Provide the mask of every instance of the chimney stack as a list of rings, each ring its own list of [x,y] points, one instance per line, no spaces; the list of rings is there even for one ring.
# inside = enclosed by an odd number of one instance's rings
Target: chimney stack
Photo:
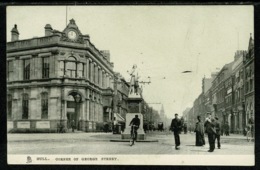
[[[44,26],[45,30],[45,36],[49,36],[53,34],[52,33],[53,30],[50,24],[46,24],[45,28]]]
[[[11,31],[11,41],[15,41],[19,40],[19,33],[17,27],[17,25],[15,24],[13,29]]]

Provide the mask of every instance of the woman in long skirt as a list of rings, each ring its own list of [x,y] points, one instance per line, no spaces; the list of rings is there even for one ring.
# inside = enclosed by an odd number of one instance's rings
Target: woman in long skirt
[[[204,132],[204,125],[201,121],[201,117],[199,116],[197,116],[198,122],[196,124],[195,131],[194,131],[196,134],[196,146],[201,146],[205,145]]]

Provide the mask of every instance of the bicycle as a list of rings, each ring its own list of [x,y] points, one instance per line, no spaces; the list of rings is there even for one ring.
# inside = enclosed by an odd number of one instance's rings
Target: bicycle
[[[252,126],[249,126],[246,134],[247,140],[249,142],[251,142],[254,138],[252,130]]]
[[[134,145],[134,141],[135,141],[137,136],[137,132],[138,126],[136,125],[131,125],[131,135],[130,146]]]

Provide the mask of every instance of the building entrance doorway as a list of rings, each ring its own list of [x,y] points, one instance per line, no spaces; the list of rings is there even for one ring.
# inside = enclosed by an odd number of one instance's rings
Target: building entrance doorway
[[[74,92],[73,92],[69,94],[67,102],[67,115],[66,113],[67,119],[67,127],[70,129],[74,126],[75,129],[80,130],[79,122],[80,116],[80,112],[81,112],[80,108],[81,104],[81,97],[78,93]]]

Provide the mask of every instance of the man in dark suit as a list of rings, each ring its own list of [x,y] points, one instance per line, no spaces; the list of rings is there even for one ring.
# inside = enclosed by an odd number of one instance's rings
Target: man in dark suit
[[[218,120],[218,117],[215,117],[216,123],[215,121],[216,135],[217,142],[218,146],[217,144],[219,150],[221,148],[220,139],[221,132],[221,128],[220,124]]]
[[[211,118],[211,113],[207,113],[208,116],[205,121],[204,125],[206,129],[206,133],[208,134],[208,139],[210,147],[211,148],[207,151],[209,152],[213,152],[215,148],[215,140],[216,136],[214,135],[216,135],[215,124],[215,119],[213,118]]]
[[[179,148],[180,144],[180,138],[179,134],[181,129],[182,123],[181,125],[181,121],[178,117],[178,115],[176,112],[175,117],[176,118],[172,119],[171,126],[171,130],[173,131],[175,140],[175,149],[177,150],[181,149]]]
[[[134,142],[137,141],[137,134],[138,136],[137,131],[140,125],[140,118],[139,120],[138,115],[135,115],[135,116],[131,121],[129,125],[130,127],[131,125],[131,134],[134,133],[135,134],[135,138],[134,139],[130,145],[130,146],[134,145]]]

